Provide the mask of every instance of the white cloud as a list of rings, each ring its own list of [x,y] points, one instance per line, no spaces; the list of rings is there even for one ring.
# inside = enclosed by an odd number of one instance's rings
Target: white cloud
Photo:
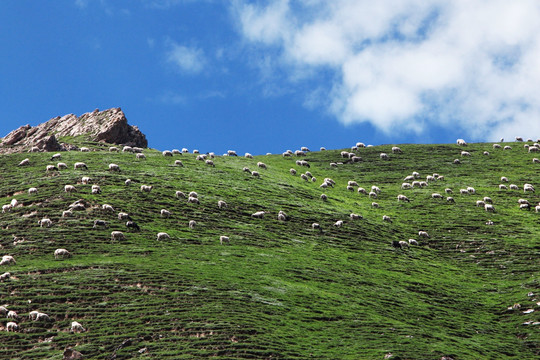
[[[169,45],[169,49],[167,53],[166,58],[169,63],[173,64],[176,69],[184,73],[189,73],[194,74],[199,73],[205,68],[206,60],[203,52],[201,49],[194,47],[188,47],[172,42]]]
[[[456,0],[451,2],[440,0],[388,0],[384,1],[344,0],[275,0],[266,5],[244,1],[236,1],[233,6],[239,29],[248,44],[253,44],[261,59],[265,60],[265,77],[271,72],[288,74],[292,87],[298,80],[298,72],[302,73],[305,81],[315,85],[306,95],[305,105],[313,108],[314,99],[328,97],[321,105],[344,123],[369,122],[382,131],[391,134],[396,128],[419,134],[426,132],[431,124],[458,129],[472,140],[510,138],[520,134],[540,134],[540,102],[536,96],[540,91],[540,21],[540,2],[533,0]],[[318,80],[321,69],[334,75],[324,77],[326,85]]]

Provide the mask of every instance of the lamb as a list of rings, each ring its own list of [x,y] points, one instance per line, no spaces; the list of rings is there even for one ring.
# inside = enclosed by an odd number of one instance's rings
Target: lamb
[[[343,220],[339,220],[337,221],[333,224],[333,225],[337,227],[342,227],[344,223]]]
[[[228,236],[220,236],[220,244],[223,245],[223,243],[230,243],[230,240]]]
[[[118,220],[130,220],[131,218],[128,213],[123,212],[119,212],[121,213],[118,213]]]
[[[384,153],[380,153],[380,159],[385,160],[389,160],[389,158],[388,154]]]
[[[293,174],[293,176],[297,174],[297,171],[293,168],[292,167],[289,171],[292,176]]]
[[[195,197],[189,196],[187,202],[189,203],[200,204],[200,203],[199,199]]]
[[[30,162],[28,158],[27,158],[23,160],[17,165],[20,166],[26,166],[30,165]]]
[[[119,240],[125,240],[125,236],[123,232],[119,231],[112,231],[111,234],[111,239],[112,241]]]
[[[13,256],[9,255],[4,255],[2,258],[1,262],[0,260],[0,266],[3,265],[7,265],[16,264],[15,258]]]
[[[76,321],[72,321],[71,326],[70,332],[75,332],[79,333],[81,332],[85,332],[86,330],[80,323]]]
[[[228,204],[224,201],[223,200],[219,200],[217,204],[219,209],[221,209],[228,208]]]
[[[419,234],[418,232],[419,237],[423,237],[428,238],[430,237],[428,233],[429,232],[423,231],[419,231]]]
[[[58,162],[57,164],[57,168],[60,169],[66,169],[68,168],[67,164],[66,164],[62,162]]]
[[[392,219],[389,217],[391,216],[383,215],[382,220],[383,218],[383,221],[392,223]]]
[[[190,220],[188,225],[190,229],[194,229],[197,223],[195,220]]]
[[[252,214],[251,213],[251,217],[256,218],[263,219],[264,215],[267,212],[263,211],[258,211],[256,212]]]
[[[431,197],[435,199],[441,199],[443,198],[441,194],[437,193],[432,193]]]
[[[93,194],[99,194],[101,193],[101,189],[99,185],[94,185],[96,184],[92,185],[91,192]]]
[[[171,216],[171,212],[165,209],[161,209],[160,213],[161,215],[161,217],[168,218]]]
[[[159,232],[157,235],[157,239],[158,241],[161,240],[165,240],[170,239],[170,237],[167,233],[163,232]]]
[[[141,185],[140,189],[141,189],[142,192],[147,192],[147,193],[151,192],[151,191],[153,188],[153,186]]]
[[[6,325],[6,331],[11,332],[9,331],[13,332],[17,331],[19,328],[19,326],[14,322],[7,322]]]
[[[363,216],[358,214],[352,213],[350,215],[350,219],[353,220],[359,220],[363,219]]]
[[[172,157],[173,155],[173,153],[171,151],[167,150],[166,150],[162,152],[162,155],[166,157]]]
[[[93,225],[94,230],[95,228],[102,227],[106,228],[108,227],[108,223],[106,221],[102,220],[94,220]]]
[[[176,191],[175,194],[176,197],[179,198],[186,198],[186,196],[184,192],[180,191]]]
[[[119,165],[112,163],[110,163],[108,167],[109,169],[109,171],[113,171],[120,172],[120,168]],[[141,154],[136,154],[139,155]]]
[[[399,147],[395,146],[393,147],[392,148],[392,153],[403,153],[403,152]]]
[[[51,227],[52,225],[52,221],[50,219],[46,218],[42,218],[42,219],[38,221],[38,223],[40,226],[41,227]]]
[[[103,204],[102,207],[103,210],[107,212],[114,212],[114,209],[111,205],[107,204]]]
[[[77,162],[74,164],[74,168],[75,170],[79,169],[83,169],[88,170],[88,168],[86,164],[82,162]]]
[[[410,200],[404,195],[399,194],[397,197],[398,202],[401,201],[410,202]]]
[[[92,179],[90,177],[86,176],[84,177],[82,177],[81,182],[81,183],[86,185],[89,184]]]
[[[55,259],[57,259],[60,257],[64,258],[66,257],[70,257],[72,256],[70,252],[68,250],[61,248],[55,250],[54,255]]]
[[[490,212],[495,212],[495,209],[493,205],[491,204],[486,204],[484,205],[485,211]]]
[[[132,229],[136,231],[140,231],[140,227],[133,221],[127,221],[126,223],[126,227],[129,229],[127,230]]]
[[[262,162],[258,162],[257,165],[258,167],[263,169],[267,169],[267,165],[266,164]]]

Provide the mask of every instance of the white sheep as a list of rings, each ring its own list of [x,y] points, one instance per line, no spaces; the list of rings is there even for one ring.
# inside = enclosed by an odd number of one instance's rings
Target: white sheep
[[[251,173],[251,170],[247,167],[243,167],[243,172],[246,172]]]
[[[534,163],[540,163],[540,159],[536,158],[533,158],[532,161]]]
[[[141,185],[140,189],[141,189],[142,192],[147,192],[147,193],[151,192],[151,191],[153,188],[153,186]]]
[[[12,275],[8,272],[6,272],[0,275],[0,281],[4,281],[9,279],[11,276]]]
[[[415,181],[412,182],[411,185],[413,188],[416,187],[421,187],[420,181],[415,180]]]
[[[257,165],[258,167],[263,169],[267,169],[267,165],[266,164],[262,162],[258,162]]]
[[[74,164],[74,168],[75,170],[80,169],[86,169],[86,170],[88,169],[87,165],[83,162],[77,162]]]
[[[176,197],[179,198],[186,198],[186,194],[184,192],[180,191],[176,191],[175,194]]]
[[[449,197],[446,198],[447,202],[451,203],[455,203],[455,202],[454,198],[449,196]]]
[[[306,153],[305,152],[300,150],[297,150],[293,153],[297,156],[306,156]]]
[[[495,212],[495,209],[493,205],[491,204],[486,204],[484,205],[485,211],[490,212]]]
[[[377,193],[380,193],[381,191],[381,189],[377,186],[373,185],[371,188],[371,190]]]
[[[223,245],[223,243],[230,243],[230,240],[228,236],[222,236],[224,235],[220,236],[220,244]]]
[[[133,152],[133,148],[130,146],[124,146],[122,150],[122,152]]]
[[[326,148],[324,147],[320,147],[320,151],[326,151]]]
[[[171,151],[167,150],[166,150],[162,152],[162,155],[168,157],[166,156],[171,157],[173,156],[173,153]]]
[[[365,188],[361,187],[360,186],[357,190],[359,194],[360,193],[367,195],[368,193]]]
[[[324,201],[327,201],[328,199],[327,195],[325,194],[321,194],[320,199]]]
[[[200,204],[200,203],[199,199],[195,197],[189,196],[187,202],[189,203]]]
[[[461,164],[461,161],[458,159],[454,159],[453,163],[456,164]]]
[[[535,212],[538,212],[536,213],[540,212],[540,205],[536,205],[535,208]]]
[[[392,219],[389,217],[391,216],[383,215],[382,220],[383,218],[383,221],[392,223]]]
[[[85,176],[81,178],[81,183],[86,185],[90,183],[93,180],[90,177],[86,176]]]
[[[260,177],[260,173],[256,171],[252,171],[251,174],[253,177]]]
[[[38,221],[38,223],[40,226],[41,227],[51,227],[52,225],[52,221],[48,218],[42,218],[42,219]]]
[[[189,197],[199,198],[198,197],[198,193],[194,191],[192,191],[189,193]]]
[[[165,240],[170,239],[170,238],[169,234],[168,234],[164,232],[159,232],[157,235],[157,240]]]
[[[211,160],[205,160],[205,163],[210,166],[215,167],[215,165],[213,161]]]
[[[435,199],[441,199],[444,197],[441,194],[437,193],[432,193],[431,197]]]
[[[415,239],[408,239],[409,246],[410,245],[418,245],[418,241]]]
[[[506,185],[502,184],[501,184],[497,187],[499,187],[499,190],[508,190],[508,187]]]
[[[333,225],[337,227],[342,227],[344,223],[343,220],[339,220],[337,221],[333,224]]]
[[[436,178],[434,176],[430,175],[426,176],[426,182],[432,182],[436,181]]]
[[[392,148],[392,153],[403,153],[403,152],[399,147],[395,146],[393,147]]]
[[[378,196],[378,194],[376,192],[372,191],[369,192],[369,197],[371,198],[375,198],[375,200]]]
[[[476,202],[476,206],[479,207],[484,207],[485,203],[486,205],[485,201],[481,200],[477,200]]]
[[[123,232],[119,231],[112,231],[111,234],[111,239],[112,241],[119,240],[125,240],[125,236]]]
[[[470,192],[466,189],[460,189],[460,195],[468,195],[469,193]]]
[[[287,221],[288,219],[288,217],[286,213],[280,210],[278,214],[277,219],[280,221]]]
[[[379,204],[376,202],[372,202],[372,207],[377,208],[379,208]]]
[[[57,164],[57,168],[60,169],[66,169],[68,168],[67,164],[66,164],[62,162],[58,162]]]
[[[252,216],[250,217],[262,219],[263,218],[265,213],[267,212],[264,211],[258,211],[256,212],[250,215]]]
[[[129,220],[130,218],[129,214],[124,212],[119,212],[118,215],[118,220]]]
[[[445,193],[448,194],[452,194],[453,192],[454,191],[450,188],[445,188]]]
[[[197,223],[195,220],[190,220],[188,225],[190,229],[194,229]]]
[[[126,179],[124,183],[125,183],[126,187],[127,186],[131,185],[132,181],[131,179]]]
[[[47,165],[46,167],[46,171],[48,172],[52,171],[56,171],[59,169],[56,166],[52,165]]]
[[[405,195],[399,194],[397,197],[398,202],[401,201],[410,202],[410,201]]]
[[[461,151],[461,156],[471,156],[470,152],[465,151]]]
[[[474,188],[472,187],[467,187],[467,191],[471,194],[475,194],[476,193]]]
[[[16,322],[7,322],[6,325],[6,331],[11,332],[9,331],[14,332],[16,331],[20,328],[19,327]]]
[[[6,317],[9,319],[18,319],[19,317],[17,313],[14,311],[12,310],[8,312]]]
[[[493,144],[493,149],[498,149],[502,148],[500,144]]]
[[[16,261],[14,257],[10,255],[4,255],[2,258],[1,262],[0,260],[0,265],[7,265],[16,264]]]
[[[30,165],[30,162],[28,158],[27,158],[23,160],[17,165],[20,166],[26,166]]]
[[[384,160],[388,160],[389,158],[388,154],[384,153],[380,153],[380,159]]]
[[[119,165],[112,163],[110,163],[108,167],[109,169],[109,171],[115,171],[119,172],[120,170],[120,169]]]
[[[91,193],[94,194],[99,194],[101,193],[101,189],[99,185],[94,184],[93,186],[92,184]]]
[[[137,159],[146,159],[146,155],[142,153],[137,153],[136,156]]]
[[[110,205],[108,204],[103,204],[102,207],[103,210],[109,212],[114,212],[114,208]]]
[[[72,321],[71,326],[70,332],[75,332],[79,333],[81,332],[85,332],[86,330],[80,323],[76,321]]]
[[[483,198],[483,201],[486,203],[492,203],[492,199],[491,198],[486,196],[486,197]]]
[[[219,200],[217,204],[219,209],[221,209],[228,208],[228,204],[224,201],[223,200]]]
[[[458,144],[456,145],[463,146],[467,146],[467,142],[463,139],[457,139],[456,143]]]
[[[82,152],[88,152],[91,150],[87,147],[81,147],[80,150]]]
[[[511,150],[512,148],[513,147],[506,145],[508,146],[504,146],[503,150]]]
[[[526,183],[525,185],[524,183],[524,192],[530,191],[531,192],[535,192],[534,186],[531,184]]]
[[[66,210],[62,212],[62,217],[64,218],[73,216],[73,214],[72,210]]]
[[[114,146],[110,146],[112,147],[109,147],[109,152],[119,152],[119,148]]]
[[[501,182],[508,182],[509,181],[507,177],[503,176],[501,178]]]
[[[427,231],[419,231],[418,233],[419,237],[429,238],[430,237]]]
[[[72,256],[70,252],[68,250],[61,248],[55,250],[54,255],[55,259],[57,259],[60,257],[64,258],[66,257],[70,257]]]
[[[236,151],[232,150],[228,150],[227,153],[228,156],[237,156],[237,155]]]
[[[11,204],[5,204],[7,205],[3,205],[2,208],[2,213],[10,212],[12,207]]]
[[[363,216],[358,214],[352,213],[349,215],[351,220],[359,220],[363,219]]]
[[[165,209],[161,209],[160,213],[161,215],[161,217],[168,218],[171,216],[171,212]]]
[[[293,174],[293,176],[297,174],[297,173],[296,169],[292,168],[289,170],[289,171],[292,176]]]
[[[519,190],[519,187],[515,184],[510,184],[509,189],[512,190]]]
[[[253,155],[249,153],[246,152],[245,154],[245,158],[252,159],[253,159]]]

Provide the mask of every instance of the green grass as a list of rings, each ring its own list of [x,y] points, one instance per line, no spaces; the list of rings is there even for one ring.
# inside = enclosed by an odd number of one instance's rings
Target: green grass
[[[540,167],[519,143],[512,144],[513,150],[493,150],[490,144],[469,144],[470,157],[462,158],[458,145],[402,145],[403,154],[391,154],[390,145],[359,149],[363,162],[330,167],[329,162],[342,161],[339,150],[308,153],[309,169],[294,165],[296,158],[283,158],[280,154],[251,158],[217,157],[213,168],[187,154],[165,158],[156,150],[145,150],[147,160],[137,160],[133,154],[107,152],[107,145],[83,142],[95,152],[62,152],[62,159],[70,168],[50,175],[45,172],[51,153],[27,153],[0,156],[0,205],[7,204],[15,197],[22,205],[0,216],[2,254],[14,255],[18,264],[0,268],[13,274],[11,279],[0,283],[1,304],[20,313],[19,333],[0,332],[0,359],[61,359],[64,347],[72,346],[89,358],[114,358],[183,359],[215,357],[226,359],[380,359],[391,353],[391,359],[439,359],[445,355],[457,359],[537,359],[540,355],[540,325],[522,325],[528,321],[539,321],[540,213],[519,210],[517,199],[524,198],[536,205],[540,200],[536,193],[498,190],[501,175],[521,187],[527,182],[539,187]],[[400,190],[403,178],[416,170],[424,177],[437,172],[446,178],[421,189]],[[373,184],[380,187],[379,208],[372,208],[372,198],[346,189],[348,179],[369,190]],[[77,199],[85,199],[92,206],[64,219],[61,212]],[[116,213],[124,210],[142,227],[142,232],[128,232]],[[199,192],[199,206],[174,196],[176,190]],[[32,309],[47,313],[54,320],[49,323],[31,322],[27,316]],[[433,192],[443,193],[446,187],[454,189],[455,204],[431,198]],[[392,240],[417,239],[421,245],[402,250],[391,247]],[[490,214],[474,204],[485,196],[491,196],[497,212]],[[242,170],[245,165],[255,171],[259,160],[269,165],[258,180]],[[81,176],[88,176],[103,189],[100,195],[91,195],[91,185],[81,185]],[[53,254],[56,248],[67,248],[74,257],[55,261]],[[68,332],[72,320],[79,321],[88,331],[78,334]],[[126,241],[111,242],[110,231],[119,230],[126,234]],[[319,189],[325,176],[336,180],[336,188]],[[54,222],[52,228],[40,228],[36,221],[47,216]],[[108,220],[109,229],[92,229],[94,219]],[[302,181],[300,173],[308,170],[318,179],[315,183]],[[168,241],[156,241],[156,234],[164,230],[172,236]],[[76,161],[86,161],[89,171],[73,170]],[[286,223],[276,220],[279,209],[292,217]],[[459,189],[474,186],[476,195],[459,195]],[[261,209],[269,212],[262,221],[249,215]],[[63,190],[65,184],[75,185],[79,192],[67,195]],[[229,235],[231,245],[219,245],[219,235]],[[119,164],[121,173],[108,172],[108,163]],[[152,193],[140,193],[141,184],[154,185]],[[100,206],[105,203],[113,205],[115,213],[105,213]],[[397,203],[397,194],[409,196],[411,203]],[[350,221],[351,211],[363,215],[363,220]],[[27,167],[15,166],[27,156],[32,164]],[[160,218],[162,207],[172,212],[171,218]],[[323,226],[323,233],[310,229],[314,221]],[[218,209],[217,200],[226,200],[229,209]],[[429,239],[418,239],[418,231],[429,231]],[[27,239],[14,247],[12,235]],[[523,305],[519,311],[507,311],[515,302]],[[390,161],[380,160],[380,152],[390,153]],[[38,195],[28,195],[29,187],[38,187]],[[331,225],[338,220],[345,220],[341,229]],[[187,227],[190,220],[198,221],[195,230]],[[173,166],[175,159],[182,159],[184,167]],[[390,215],[392,223],[382,222],[382,215]],[[319,199],[321,192],[329,196],[327,203]],[[299,175],[292,176],[288,169],[297,168]],[[127,178],[134,180],[130,187],[123,184]],[[529,315],[521,312],[530,308],[537,310]],[[462,164],[453,164],[454,158],[461,158]]]

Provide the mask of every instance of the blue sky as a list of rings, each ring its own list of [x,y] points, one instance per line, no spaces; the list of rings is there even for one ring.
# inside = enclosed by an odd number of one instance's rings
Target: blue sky
[[[278,0],[274,1],[150,0],[20,0],[0,2],[0,95],[0,137],[23,124],[35,125],[69,113],[80,114],[98,109],[122,107],[130,124],[137,125],[147,135],[149,146],[160,149],[185,148],[222,153],[229,149],[256,154],[308,147],[345,148],[361,141],[368,144],[441,143],[454,142],[457,137],[475,142],[518,136],[540,138],[540,22],[540,4],[536,1],[447,1],[391,0],[376,2],[357,0]]]

